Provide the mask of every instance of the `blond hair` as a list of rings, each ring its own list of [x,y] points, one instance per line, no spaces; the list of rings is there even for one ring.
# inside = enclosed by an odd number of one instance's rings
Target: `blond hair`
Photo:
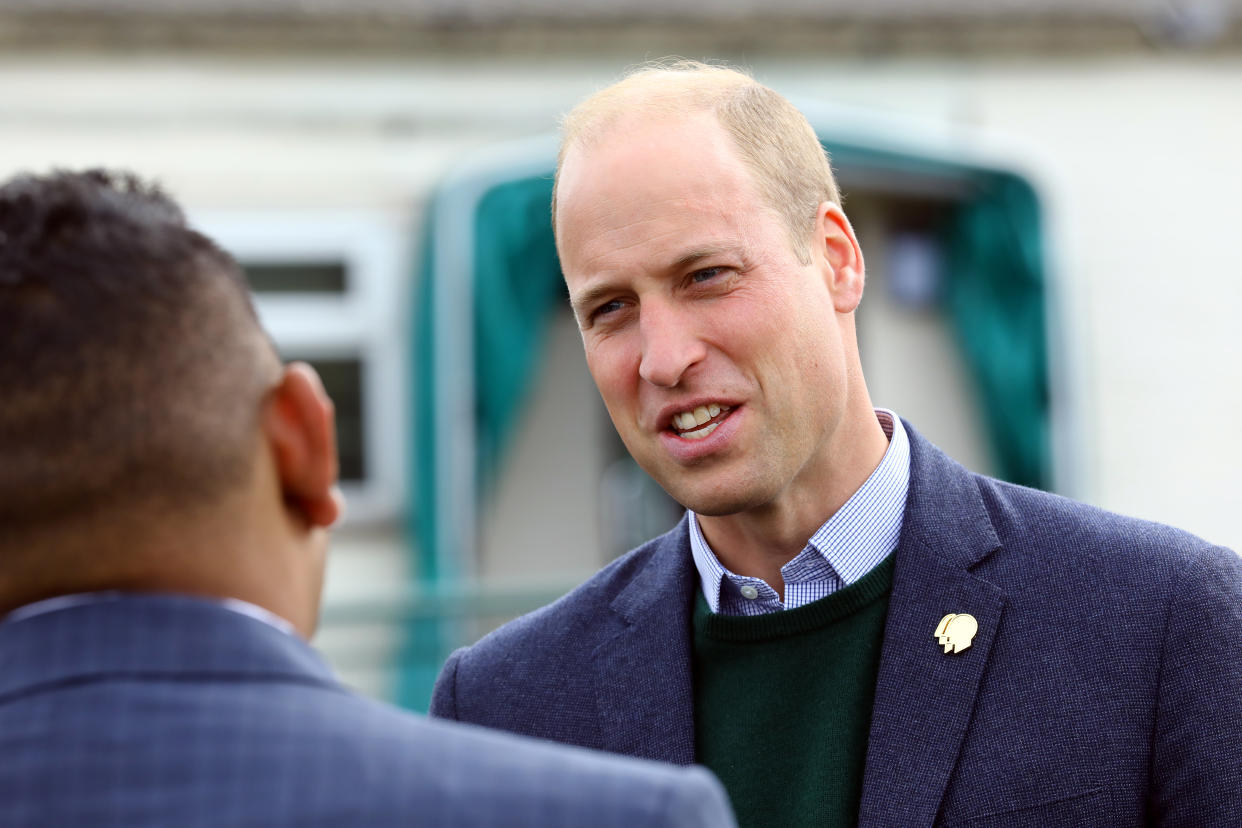
[[[724,129],[730,134],[744,163],[750,168],[763,200],[784,219],[795,252],[805,265],[810,262],[809,239],[820,203],[840,204],[840,197],[827,154],[806,118],[787,99],[737,69],[686,60],[649,63],[583,101],[564,117],[552,206],[554,224],[560,171],[569,149],[599,141],[622,117],[667,116],[699,111],[712,111]]]

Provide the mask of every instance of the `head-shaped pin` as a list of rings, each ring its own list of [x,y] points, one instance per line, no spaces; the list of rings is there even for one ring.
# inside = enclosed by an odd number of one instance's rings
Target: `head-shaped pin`
[[[958,614],[950,613],[942,618],[935,631],[935,636],[944,649],[944,653],[955,652],[960,652],[969,647],[978,630],[978,623],[974,617],[968,614]]]

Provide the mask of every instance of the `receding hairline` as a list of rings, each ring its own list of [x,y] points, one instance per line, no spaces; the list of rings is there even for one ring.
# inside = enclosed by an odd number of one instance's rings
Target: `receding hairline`
[[[749,74],[737,69],[679,59],[670,59],[642,64],[626,73],[620,80],[588,96],[562,117],[560,122],[561,138],[558,153],[553,195],[554,202],[561,168],[571,149],[587,149],[602,138],[608,129],[625,117],[646,118],[662,115],[670,117],[698,112],[711,112],[724,127],[716,108],[722,92],[760,85]]]
[[[840,206],[841,198],[826,152],[805,116],[785,98],[743,70],[721,65],[678,59],[668,59],[641,65],[613,84],[587,97],[563,117],[551,203],[553,232],[555,237],[561,172],[570,152],[585,151],[615,132],[615,127],[624,119],[678,118],[701,112],[710,113],[730,139],[734,150],[749,170],[763,200],[783,218],[798,258],[809,262],[808,242],[818,207],[824,201]]]
[[[722,66],[681,60],[645,63],[625,74],[622,79],[587,97],[561,119],[561,159],[571,146],[592,141],[606,128],[627,115],[685,114],[691,111],[714,111],[724,92],[762,86],[745,71]]]

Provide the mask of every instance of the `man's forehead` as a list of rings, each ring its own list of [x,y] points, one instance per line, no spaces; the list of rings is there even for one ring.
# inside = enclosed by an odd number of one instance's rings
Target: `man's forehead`
[[[718,201],[683,198],[643,204],[630,210],[608,201],[606,209],[598,209],[598,202],[579,212],[561,226],[562,237],[560,247],[563,271],[571,284],[590,278],[681,271],[714,255],[743,254],[749,243],[748,223],[742,212]]]

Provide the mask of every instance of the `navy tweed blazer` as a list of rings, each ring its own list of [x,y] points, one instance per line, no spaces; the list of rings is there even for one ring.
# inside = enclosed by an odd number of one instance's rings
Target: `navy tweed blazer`
[[[1065,499],[974,474],[956,464],[906,424],[911,440],[911,485],[899,544],[867,751],[860,819],[861,826],[1218,826],[1242,826],[1242,561],[1234,553],[1167,526],[1126,518]],[[434,715],[634,756],[688,763],[694,762],[691,657],[691,609],[697,582],[684,519],[675,529],[620,558],[563,599],[503,627],[450,657],[437,682],[432,705]],[[946,655],[933,632],[948,613],[970,613],[979,623],[972,647]]]
[[[0,824],[8,828],[87,826],[493,826],[713,826],[734,824],[717,781],[701,768],[684,769],[547,744],[408,714],[344,690],[309,645],[268,625],[211,603],[184,597],[145,595],[72,607],[0,625]]]

